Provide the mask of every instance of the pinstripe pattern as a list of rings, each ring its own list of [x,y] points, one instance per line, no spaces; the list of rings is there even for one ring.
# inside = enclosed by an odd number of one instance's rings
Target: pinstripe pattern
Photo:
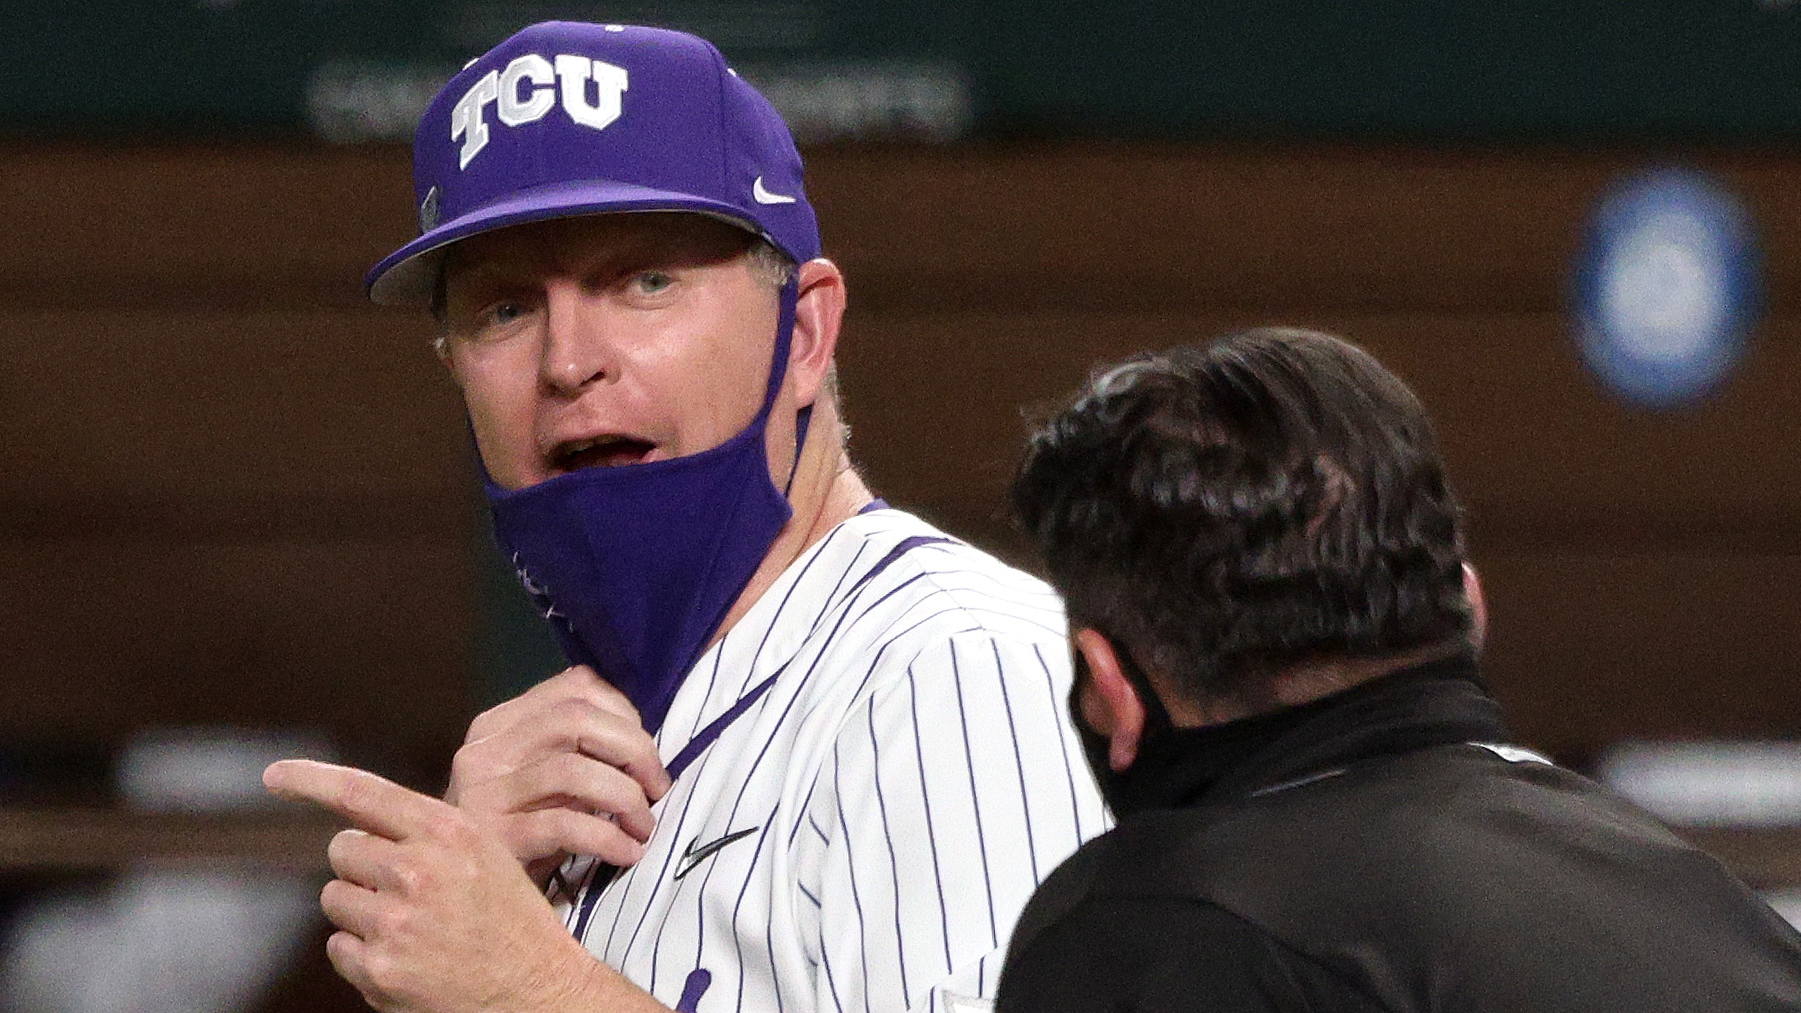
[[[698,751],[656,810],[659,822],[642,861],[605,885],[595,898],[576,897],[566,924],[586,914],[584,945],[670,1006],[684,997],[697,1013],[948,1010],[947,996],[991,996],[1011,926],[1039,877],[1105,825],[1105,815],[1063,712],[1069,677],[1061,604],[1043,584],[959,543],[918,544],[942,535],[904,512],[878,509],[846,521],[806,554],[696,666],[673,703],[658,740],[666,763],[770,677],[774,683]],[[677,881],[683,853],[751,828],[756,831],[717,850]],[[583,883],[586,870],[571,864],[570,881]]]

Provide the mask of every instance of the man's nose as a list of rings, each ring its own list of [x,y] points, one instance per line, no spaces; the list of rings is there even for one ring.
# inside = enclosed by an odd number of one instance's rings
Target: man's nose
[[[607,379],[614,369],[600,298],[572,279],[553,279],[546,286],[546,334],[540,366],[540,380],[548,389],[564,393],[577,393],[589,385]]]

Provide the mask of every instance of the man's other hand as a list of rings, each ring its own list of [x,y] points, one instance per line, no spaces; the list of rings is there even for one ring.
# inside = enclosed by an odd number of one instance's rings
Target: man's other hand
[[[472,723],[463,746],[457,751],[445,800],[463,810],[506,845],[540,887],[567,855],[590,855],[620,867],[638,862],[655,822],[649,807],[668,791],[671,783],[652,739],[629,700],[587,666],[575,666],[480,715]]]
[[[264,784],[278,796],[320,804],[354,824],[331,840],[327,855],[336,876],[321,892],[321,907],[337,928],[326,946],[333,965],[374,1007],[387,1013],[458,1013],[504,1009],[562,1010],[583,1008],[593,995],[610,993],[649,1002],[576,943],[508,851],[464,812],[362,770],[303,760],[273,763],[264,773]],[[628,1002],[629,1008],[659,1008]]]

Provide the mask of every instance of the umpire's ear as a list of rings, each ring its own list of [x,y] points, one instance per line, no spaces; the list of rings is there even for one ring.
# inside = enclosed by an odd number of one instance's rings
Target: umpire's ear
[[[1472,612],[1472,628],[1470,636],[1471,645],[1477,653],[1480,653],[1485,643],[1488,626],[1488,612],[1485,595],[1477,572],[1472,564],[1466,561],[1463,565],[1463,588]]]
[[[1108,761],[1111,769],[1119,773],[1131,766],[1136,757],[1146,718],[1146,708],[1131,680],[1124,673],[1114,646],[1103,634],[1091,628],[1080,628],[1072,636],[1073,647],[1087,667],[1088,675],[1077,687],[1077,704],[1083,721],[1093,730],[1109,740]]]

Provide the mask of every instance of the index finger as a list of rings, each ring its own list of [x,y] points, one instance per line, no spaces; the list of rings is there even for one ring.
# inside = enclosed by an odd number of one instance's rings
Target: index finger
[[[642,720],[638,710],[627,695],[587,665],[576,665],[568,668],[528,691],[527,696],[537,693],[552,702],[570,697],[586,700],[597,708],[629,718],[632,722],[641,726]]]
[[[598,696],[605,706],[619,713],[641,720],[638,710],[625,693],[603,677],[591,667],[586,665],[574,666],[568,671],[578,673],[583,685]]]
[[[444,803],[412,791],[370,772],[355,768],[309,760],[280,760],[265,769],[263,779],[266,788],[279,797],[316,804],[347,819],[357,828],[396,841],[401,841],[424,827],[433,814],[433,809]]]
[[[576,665],[544,680],[526,691],[483,712],[472,721],[465,741],[470,742],[538,723],[545,713],[570,700],[583,700],[599,710],[628,719],[633,726],[641,727],[641,716],[627,696],[600,676],[590,666]]]

